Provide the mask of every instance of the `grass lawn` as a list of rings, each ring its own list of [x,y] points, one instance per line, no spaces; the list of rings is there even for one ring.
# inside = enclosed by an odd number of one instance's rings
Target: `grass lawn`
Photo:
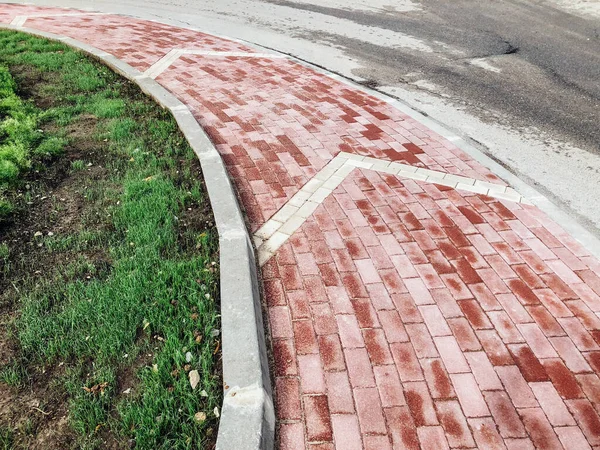
[[[198,161],[169,114],[143,95],[136,87],[104,66],[63,45],[11,31],[0,31],[0,449],[9,448],[214,448],[222,395],[219,343],[218,240]],[[193,389],[189,379],[198,383]]]

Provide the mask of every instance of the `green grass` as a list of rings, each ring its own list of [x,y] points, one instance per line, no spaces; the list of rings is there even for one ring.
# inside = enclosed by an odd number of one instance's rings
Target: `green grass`
[[[2,243],[1,245],[0,243],[0,261],[4,262],[7,261],[10,255],[10,250],[7,244]]]
[[[85,162],[81,160],[76,160],[71,162],[71,169],[74,171],[80,171],[85,169]]]
[[[10,450],[13,448],[14,436],[14,432],[12,429],[5,427],[0,427],[0,450]]]
[[[10,386],[14,386],[18,387],[22,386],[23,382],[26,378],[26,375],[23,371],[23,367],[17,364],[13,364],[4,366],[0,372],[0,382],[4,383]]]
[[[213,411],[222,401],[217,356],[219,336],[217,238],[213,225],[182,233],[180,219],[188,210],[201,209],[207,202],[197,171],[190,170],[196,157],[180,134],[172,118],[105,67],[60,44],[8,31],[0,31],[0,66],[23,68],[41,74],[44,80],[37,94],[52,100],[52,106],[41,111],[30,102],[16,97],[19,86],[6,70],[0,70],[0,92],[9,99],[4,122],[0,158],[0,175],[7,197],[32,166],[43,172],[45,162],[66,157],[79,138],[64,132],[65,125],[76,126],[92,117],[95,121],[94,141],[106,151],[104,179],[83,180],[79,190],[84,206],[79,218],[81,224],[66,233],[38,236],[34,240],[45,256],[61,262],[41,277],[33,274],[19,281],[14,300],[17,313],[8,332],[20,350],[14,361],[0,362],[0,383],[20,386],[30,381],[29,374],[60,366],[62,374],[52,381],[68,395],[69,422],[77,437],[77,447],[100,447],[99,433],[108,432],[121,442],[134,439],[138,449],[180,449],[203,448],[214,442],[217,420]],[[10,280],[12,271],[24,267],[7,243],[0,243],[0,261],[12,262],[4,275]],[[89,164],[82,159],[75,159],[68,164],[70,176],[85,177]],[[67,208],[58,198],[52,198],[51,220],[59,221]],[[201,374],[200,385],[192,391],[187,372],[195,369]],[[13,438],[13,431],[0,427],[0,447]],[[202,411],[208,419],[199,423],[193,416]],[[16,206],[8,202],[4,214],[10,214]],[[18,116],[18,122],[11,122],[12,114]]]

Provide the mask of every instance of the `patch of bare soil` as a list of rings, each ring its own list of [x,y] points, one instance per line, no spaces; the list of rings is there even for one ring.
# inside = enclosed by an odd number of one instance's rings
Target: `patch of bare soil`
[[[16,430],[13,444],[15,448],[41,449],[70,448],[74,442],[74,436],[68,424],[66,397],[55,388],[48,384],[53,375],[50,373],[36,375],[33,379],[31,385],[21,388],[12,387],[0,383],[0,423]]]

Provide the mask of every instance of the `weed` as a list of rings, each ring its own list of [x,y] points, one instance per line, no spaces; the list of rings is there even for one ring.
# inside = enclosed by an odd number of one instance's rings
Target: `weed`
[[[12,214],[14,210],[14,206],[7,200],[2,198],[1,195],[1,191],[0,194],[0,221],[4,220],[12,215]],[[0,162],[0,170],[1,172],[1,168],[2,162]]]
[[[80,171],[85,169],[86,165],[84,161],[80,160],[74,160],[76,161],[72,161],[71,166],[72,171]]]
[[[0,261],[4,263],[6,263],[7,262],[10,255],[10,250],[7,244],[6,243],[2,243],[1,245],[0,243]]]
[[[7,427],[0,427],[0,450],[9,450],[13,449],[14,435],[14,431]]]
[[[67,143],[67,140],[58,136],[54,136],[44,140],[34,151],[36,155],[45,156],[45,157],[56,156],[62,153]]]

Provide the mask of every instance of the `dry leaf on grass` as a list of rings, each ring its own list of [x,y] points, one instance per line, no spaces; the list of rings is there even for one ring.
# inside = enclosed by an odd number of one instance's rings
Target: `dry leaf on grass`
[[[200,376],[197,370],[193,370],[189,372],[189,381],[192,388],[194,390],[197,386],[200,380]]]
[[[108,382],[104,382],[95,385],[90,388],[89,388],[85,386],[84,385],[83,390],[89,393],[95,394],[98,393],[103,393],[105,389],[108,385]]]

